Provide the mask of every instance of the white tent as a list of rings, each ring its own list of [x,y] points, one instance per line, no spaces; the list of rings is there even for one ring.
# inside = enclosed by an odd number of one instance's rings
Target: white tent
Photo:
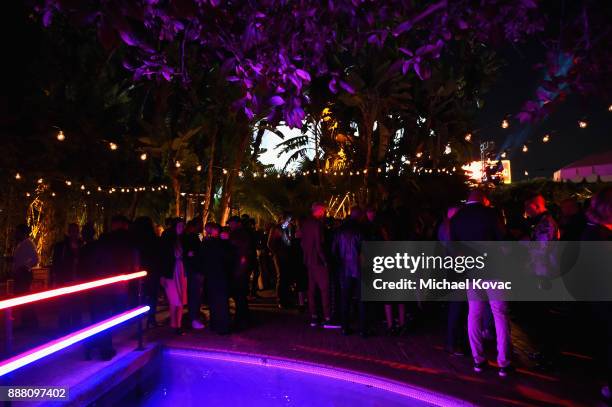
[[[597,153],[584,158],[568,165],[560,169],[553,174],[554,181],[561,181],[582,182],[584,179],[588,182],[595,182],[599,180],[606,182],[612,182],[612,151],[601,153]]]

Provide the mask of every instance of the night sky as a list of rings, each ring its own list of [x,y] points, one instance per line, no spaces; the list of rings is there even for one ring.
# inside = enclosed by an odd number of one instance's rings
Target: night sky
[[[500,71],[496,82],[484,97],[485,103],[477,116],[476,123],[482,141],[493,140],[499,152],[504,144],[516,144],[519,148],[509,149],[509,157],[511,161],[513,181],[525,179],[524,171],[528,170],[529,178],[542,177],[551,178],[553,172],[590,154],[612,150],[612,112],[607,111],[612,98],[570,96],[544,121],[530,125],[520,124],[516,118],[510,117],[510,128],[501,129],[501,122],[507,114],[513,116],[518,112],[525,101],[532,99],[543,73],[534,69],[534,65],[543,60],[543,50],[533,47],[524,51],[520,52],[515,49],[505,52],[503,56],[506,64]],[[578,127],[578,120],[588,121],[588,127],[584,129]],[[542,141],[543,134],[550,134],[551,139],[546,145]],[[521,150],[524,141],[530,150],[524,154]]]

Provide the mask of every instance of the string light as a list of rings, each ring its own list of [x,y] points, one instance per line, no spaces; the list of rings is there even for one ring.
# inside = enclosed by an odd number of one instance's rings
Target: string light
[[[175,163],[175,167],[178,168],[182,167],[181,166],[180,160],[179,162],[178,159]]]
[[[71,186],[72,184],[73,183],[69,180],[66,180],[65,182],[67,186]]]
[[[97,191],[101,192],[102,190],[102,189],[99,185],[97,188]]]
[[[545,144],[546,143],[550,141],[550,136],[551,135],[547,134],[543,136],[542,140]]]
[[[612,103],[610,106],[609,104],[608,111],[611,112],[612,112]]]
[[[55,191],[54,193],[53,191],[51,194],[52,197],[55,197],[56,195]]]
[[[501,123],[501,127],[504,129],[507,129],[509,127],[509,123],[507,119],[503,119]]]
[[[421,158],[423,154],[422,152],[417,152],[416,155],[417,158]]]
[[[587,128],[588,124],[586,121],[582,120],[581,119],[578,123],[579,128],[583,128],[581,129]]]
[[[472,138],[472,134],[471,133],[467,133],[464,138],[466,140],[464,141],[471,142]]]
[[[225,175],[229,172],[224,168],[223,170],[222,168],[222,173]]]
[[[199,164],[196,168],[196,171],[200,172],[202,170],[202,166],[200,165]]]
[[[451,154],[451,147],[450,145],[446,145],[444,152],[444,154],[449,155],[447,154]]]
[[[29,197],[32,195],[28,192],[27,191],[25,195],[27,196],[25,197]]]
[[[116,143],[112,142],[110,142],[109,145],[110,150],[113,150],[114,151],[118,149],[118,147]]]
[[[22,178],[20,174],[21,173],[16,173],[15,178],[16,180],[20,180]]]
[[[524,173],[525,176],[528,176],[529,174],[527,170],[525,170]]]
[[[505,151],[503,151],[500,156],[503,160],[504,159],[507,157],[507,152]]]
[[[528,152],[528,147],[525,143],[522,148],[522,152],[524,152],[524,153]]]
[[[142,153],[140,156],[140,160],[145,161],[147,159],[147,155],[146,153]]]
[[[41,178],[40,177],[37,181],[38,184],[42,184],[43,183],[43,179]]]
[[[59,131],[56,137],[59,142],[64,141],[66,137],[65,136],[62,130],[59,130]]]

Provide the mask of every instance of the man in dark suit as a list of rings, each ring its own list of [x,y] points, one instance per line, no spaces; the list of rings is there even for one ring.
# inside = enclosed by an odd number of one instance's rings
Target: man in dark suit
[[[205,274],[207,296],[210,313],[210,326],[211,330],[219,334],[228,334],[230,331],[230,319],[229,300],[230,280],[235,267],[234,250],[230,243],[220,239],[220,228],[218,224],[214,223],[206,223],[205,230],[206,235],[199,250],[198,259],[199,269]]]
[[[250,261],[253,250],[254,244],[251,236],[243,226],[241,220],[238,216],[233,216],[228,221],[228,225],[230,229],[229,238],[230,243],[234,246],[235,253],[237,257],[237,263],[232,280],[232,294],[234,298],[236,310],[235,317],[235,323],[238,328],[244,328],[250,321],[250,317],[247,299],[249,284]]]
[[[482,318],[488,303],[493,315],[497,340],[499,375],[505,378],[513,369],[511,363],[512,347],[510,331],[510,325],[507,302],[499,299],[494,299],[493,292],[477,292],[471,289],[468,293],[469,304],[468,321],[468,335],[474,361],[474,368],[475,372],[481,372],[488,364],[484,354],[482,322]],[[472,190],[469,195],[466,204],[451,220],[451,239],[455,241],[498,241],[504,238],[504,225],[500,214],[494,209],[489,207],[490,202],[484,193],[478,190]]]

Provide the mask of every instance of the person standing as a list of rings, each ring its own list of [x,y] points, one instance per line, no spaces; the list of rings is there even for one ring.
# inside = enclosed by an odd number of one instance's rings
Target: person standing
[[[160,283],[160,241],[156,234],[154,226],[151,218],[142,216],[135,219],[131,227],[131,231],[135,246],[139,256],[140,269],[146,271],[147,275],[144,284],[144,294],[146,303],[151,307],[147,318],[147,327],[157,327],[156,314],[157,300]]]
[[[314,202],[311,207],[311,216],[303,221],[301,229],[301,243],[304,255],[304,262],[308,270],[308,293],[309,311],[311,315],[311,327],[317,327],[320,323],[319,316],[317,312],[316,294],[319,293],[321,300],[321,308],[324,320],[324,326],[332,327],[330,311],[330,280],[327,255],[325,248],[325,233],[323,221],[326,210],[325,204]]]
[[[465,317],[467,313],[467,306],[465,300],[461,301],[448,301],[447,332],[447,338],[446,351],[451,354],[457,356],[463,356],[467,345],[467,341],[465,329]],[[438,240],[441,242],[447,242],[451,240],[451,220],[460,209],[456,206],[452,206],[448,208],[444,218],[438,229]]]
[[[123,274],[128,274],[138,271],[139,263],[138,254],[129,231],[129,221],[125,216],[116,215],[111,218],[110,232],[103,234],[96,244],[95,264],[95,278],[103,278]],[[101,321],[125,310],[128,305],[128,283],[114,284],[96,289],[92,299],[92,318],[95,323]],[[94,347],[99,347],[102,360],[111,360],[117,352],[113,347],[111,334],[107,332],[102,332],[94,340]]]
[[[160,273],[161,279],[161,285],[164,287],[169,305],[170,325],[175,331],[176,335],[184,335],[182,328],[182,322],[183,308],[187,301],[187,281],[184,264],[184,256],[185,252],[183,243],[185,224],[182,218],[176,218],[173,222],[172,226],[163,237],[161,250],[163,258],[162,263],[162,268]]]
[[[56,243],[53,249],[52,262],[50,273],[53,286],[60,287],[72,284],[80,279],[78,264],[80,260],[81,241],[79,235],[79,226],[75,223],[69,223],[66,236],[61,242]],[[58,299],[60,311],[58,322],[61,331],[68,332],[73,328],[77,328],[81,322],[81,315],[82,311],[78,305],[80,301],[75,296]]]
[[[187,225],[183,240],[185,269],[187,277],[188,303],[188,312],[192,329],[199,330],[203,329],[204,325],[200,320],[200,312],[204,282],[204,277],[203,270],[198,266],[197,261],[201,243],[199,236],[201,229],[201,224],[193,218]]]
[[[581,240],[586,241],[612,241],[612,187],[606,187],[592,197],[589,208],[586,213],[587,223],[582,233]],[[598,335],[603,341],[606,353],[606,383],[601,389],[601,394],[608,402],[612,399],[610,389],[612,385],[612,302],[599,302],[592,304],[593,311],[602,328],[602,335]]]
[[[13,251],[12,260],[11,274],[14,280],[14,294],[18,296],[30,293],[33,279],[32,269],[40,261],[34,244],[29,237],[31,230],[26,224],[18,224],[15,229],[15,246]],[[21,322],[24,327],[36,328],[38,325],[37,315],[31,305],[22,306],[22,311]]]
[[[273,226],[270,230],[267,245],[272,256],[276,277],[276,294],[279,308],[287,308],[290,304],[289,298],[290,278],[289,273],[291,272],[290,259],[292,237],[291,224],[291,217],[287,215],[281,220],[280,224]]]
[[[205,227],[205,237],[198,255],[198,268],[204,273],[206,284],[206,288],[210,314],[210,329],[215,332],[221,335],[230,333],[230,313],[229,304],[230,282],[234,268],[233,249],[228,241],[220,240],[220,226],[215,223],[207,223]]]
[[[484,352],[483,339],[482,320],[485,309],[489,306],[493,315],[497,340],[497,360],[499,367],[499,375],[505,378],[513,369],[511,361],[512,349],[508,303],[502,299],[498,298],[495,292],[491,291],[478,292],[471,289],[468,293],[468,336],[474,362],[474,371],[481,372],[488,364]],[[505,234],[503,222],[497,211],[489,207],[490,202],[484,193],[479,190],[472,190],[469,194],[466,204],[451,220],[451,240],[456,241],[495,241],[502,240]]]
[[[341,313],[342,335],[348,335],[351,333],[350,318],[353,302],[353,298],[357,298],[359,313],[358,323],[359,332],[362,337],[367,336],[366,304],[361,300],[360,271],[360,260],[361,244],[365,236],[365,230],[363,222],[363,211],[358,207],[353,207],[350,212],[349,218],[338,228],[334,237],[332,248],[332,253],[337,256],[339,263],[339,270],[341,293]]]
[[[232,294],[234,298],[235,306],[235,324],[238,329],[243,328],[250,322],[250,318],[247,298],[249,287],[249,276],[251,268],[251,262],[253,250],[253,242],[249,233],[243,226],[241,219],[237,216],[233,216],[228,220],[229,230],[229,240],[235,249],[236,261],[236,265],[232,279]]]

